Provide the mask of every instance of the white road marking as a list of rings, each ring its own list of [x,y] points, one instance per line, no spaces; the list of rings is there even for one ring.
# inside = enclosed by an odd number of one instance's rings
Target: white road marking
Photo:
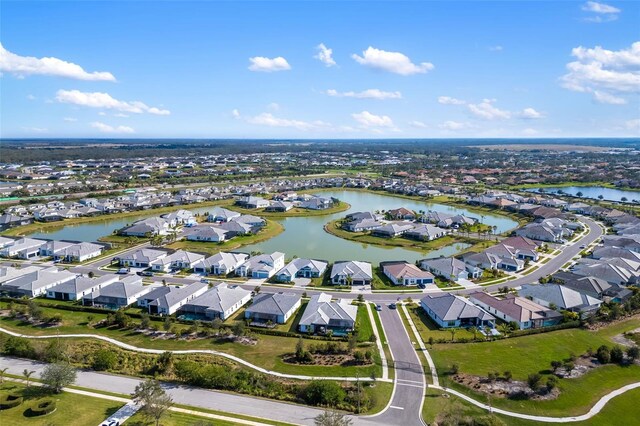
[[[393,406],[389,406],[389,408],[401,410],[405,410],[404,409],[403,407]]]

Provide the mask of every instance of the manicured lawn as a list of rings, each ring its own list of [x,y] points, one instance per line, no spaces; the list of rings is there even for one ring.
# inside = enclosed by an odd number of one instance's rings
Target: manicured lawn
[[[356,321],[358,329],[358,342],[368,342],[370,338],[373,333],[373,327],[366,309],[365,305],[359,305],[358,308]]]
[[[287,337],[253,334],[258,341],[257,345],[246,345],[228,342],[221,343],[211,339],[201,339],[192,341],[172,339],[167,340],[153,339],[132,330],[121,330],[114,328],[91,328],[87,326],[88,316],[92,316],[92,322],[95,323],[106,317],[106,314],[90,314],[83,312],[67,311],[43,307],[44,316],[49,316],[56,312],[63,315],[63,322],[61,326],[44,328],[30,325],[17,320],[6,317],[0,317],[0,326],[26,334],[37,335],[74,334],[82,333],[97,334],[116,339],[122,342],[139,347],[166,350],[203,349],[219,351],[240,357],[254,364],[264,368],[280,372],[293,374],[325,376],[342,376],[355,375],[358,370],[362,377],[368,377],[373,370],[380,378],[381,368],[378,362],[372,366],[313,366],[286,364],[281,360],[282,354],[293,353],[298,339],[294,337]],[[188,328],[189,326],[175,323],[176,328]],[[1,307],[6,308],[7,303],[0,302]],[[379,358],[374,346],[370,348],[376,352],[375,356]],[[308,340],[307,344],[320,342]],[[154,322],[160,329],[162,324]]]
[[[34,386],[27,388],[22,384],[5,381],[0,387],[0,394],[18,394],[23,395],[24,401],[20,406],[0,411],[0,425],[31,425],[35,426],[56,425],[97,425],[119,409],[123,403],[64,392],[60,394],[52,394],[44,393],[44,389]],[[44,399],[52,399],[56,401],[56,410],[48,415],[33,417],[29,417],[25,415],[29,407]]]
[[[430,336],[435,341],[443,339],[450,341],[452,338],[451,332],[446,329],[440,329],[435,322],[428,317],[422,308],[418,305],[408,305],[407,309],[415,325],[417,330],[425,344],[428,345]],[[462,338],[467,339],[473,339],[473,334],[465,329],[456,328],[454,339],[458,339]],[[453,347],[460,349],[462,347],[458,344],[454,344]]]
[[[372,398],[374,403],[370,409],[364,413],[369,415],[377,413],[384,409],[391,398],[391,394],[393,390],[393,383],[376,382],[374,386],[370,386],[362,385],[362,389]]]
[[[179,412],[169,411],[160,421],[161,426],[188,426],[197,424],[202,426],[209,425],[215,425],[228,426],[241,425],[241,423],[229,422],[221,420],[188,414]],[[144,416],[142,412],[138,412],[126,421],[126,425],[131,426],[148,426],[155,425],[155,421]]]
[[[267,220],[265,226],[259,231],[256,234],[236,237],[222,243],[182,240],[166,245],[167,248],[176,250],[180,249],[202,253],[215,254],[221,251],[225,251],[234,250],[246,245],[255,244],[269,239],[281,233],[285,229],[280,223],[272,220]]]
[[[428,424],[433,424],[439,414],[443,414],[449,412],[456,412],[465,416],[476,417],[488,414],[487,412],[455,396],[449,395],[444,392],[434,389],[427,389],[422,411],[423,420]]]

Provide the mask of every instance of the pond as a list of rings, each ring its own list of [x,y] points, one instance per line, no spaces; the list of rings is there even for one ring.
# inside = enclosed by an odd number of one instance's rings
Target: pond
[[[417,211],[437,210],[454,214],[463,214],[480,219],[480,215],[469,210],[440,204],[428,203],[362,191],[344,190],[330,190],[321,192],[322,196],[335,197],[350,204],[351,208],[347,211],[330,215],[277,219],[286,228],[282,233],[271,239],[257,244],[242,247],[241,251],[248,252],[254,251],[267,252],[280,251],[285,253],[288,258],[294,256],[321,259],[333,262],[340,260],[361,260],[376,263],[386,260],[406,260],[412,262],[427,257],[449,256],[460,252],[470,245],[457,243],[435,250],[422,253],[399,247],[384,248],[341,239],[325,232],[323,228],[326,223],[342,217],[351,212],[364,211],[386,210],[403,207]],[[60,228],[44,233],[33,233],[31,237],[88,241],[93,241],[141,218],[150,217],[150,213],[141,213],[139,216],[109,220]],[[517,226],[517,222],[503,216],[484,214],[483,223],[496,227],[498,233],[510,230]],[[193,213],[202,213],[210,211],[213,207],[192,208]]]
[[[579,192],[583,198],[598,199],[599,196],[602,196],[604,200],[617,202],[622,201],[623,196],[628,203],[637,200],[640,202],[640,191],[627,190],[623,190],[612,188],[589,186],[584,187],[578,186],[571,186],[567,187],[554,187],[542,188],[544,193],[557,194],[561,191],[565,194],[576,196]],[[534,188],[528,191],[531,192],[539,192],[539,188]]]

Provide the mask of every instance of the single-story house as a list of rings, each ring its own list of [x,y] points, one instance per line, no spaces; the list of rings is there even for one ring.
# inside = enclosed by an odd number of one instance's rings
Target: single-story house
[[[179,315],[185,314],[202,318],[214,319],[217,318],[224,320],[231,316],[251,299],[251,292],[235,285],[232,286],[222,283],[184,304],[179,310]]]
[[[55,286],[65,282],[70,281],[76,278],[76,274],[65,270],[60,270],[55,267],[50,267],[36,270],[31,270],[3,283],[0,287],[0,292],[9,294],[11,296],[21,297],[25,296],[29,298],[37,297],[47,293],[47,291]]]
[[[416,218],[416,214],[412,211],[403,207],[396,209],[394,209],[387,211],[387,215],[393,220],[415,220]]]
[[[295,205],[291,202],[285,201],[272,201],[270,205],[265,208],[265,211],[270,212],[285,212],[291,210],[294,206]]]
[[[396,285],[420,285],[418,284],[430,285],[435,283],[434,275],[427,271],[422,270],[413,264],[404,261],[381,262],[380,265],[382,272]]]
[[[245,310],[245,318],[250,319],[254,322],[263,323],[269,322],[283,324],[287,322],[290,317],[294,314],[301,305],[301,297],[299,294],[287,293],[260,293],[254,297],[252,305]]]
[[[207,220],[210,222],[227,222],[241,216],[241,213],[220,207],[215,207],[209,214]]]
[[[249,255],[242,253],[234,253],[220,252],[205,259],[194,267],[194,273],[217,275],[226,275],[233,272],[249,258]]]
[[[115,274],[107,274],[102,276],[93,278],[82,276],[78,276],[73,279],[57,285],[47,290],[47,298],[62,300],[80,300],[85,296],[101,288],[111,284],[119,280],[119,276]]]
[[[179,225],[188,226],[192,226],[198,223],[194,215],[191,211],[181,209],[161,216],[164,219],[168,221],[171,227],[174,227]]]
[[[430,224],[421,224],[414,227],[403,234],[404,237],[421,241],[431,241],[435,239],[443,237],[447,234],[447,230]]]
[[[469,295],[471,301],[504,322],[512,322],[518,325],[519,329],[537,328],[546,326],[555,325],[561,322],[563,318],[562,314],[528,299],[523,297],[516,296],[512,294],[506,295],[504,299],[500,299],[483,292],[475,292]]]
[[[455,282],[461,279],[478,278],[482,275],[482,270],[476,266],[470,265],[458,259],[451,257],[442,257],[444,258],[430,259],[425,259],[420,262],[420,267],[433,273],[434,274]]]
[[[191,228],[187,233],[186,239],[190,241],[222,242],[227,240],[227,234],[230,232],[220,227],[211,225],[199,225]]]
[[[305,333],[310,333],[327,334],[330,330],[333,335],[345,335],[354,329],[357,317],[358,306],[352,305],[350,301],[343,299],[332,301],[331,295],[325,293],[321,293],[312,296],[303,313],[298,325],[299,331]]]
[[[150,314],[167,315],[171,315],[174,313],[181,307],[192,300],[205,293],[208,289],[208,283],[204,282],[196,282],[194,283],[182,286],[174,286],[170,287],[170,291],[160,295],[153,300],[147,303],[148,310]]]
[[[420,300],[420,305],[427,315],[441,328],[448,328],[469,327],[474,326],[479,328],[488,327],[495,328],[495,319],[493,315],[475,305],[466,298],[448,293],[436,296],[428,295]]]
[[[321,277],[325,272],[329,262],[319,260],[299,258],[295,258],[283,268],[276,273],[277,280],[281,282],[290,282],[295,278],[314,278]]]
[[[529,299],[541,305],[548,307],[554,306],[558,309],[582,313],[593,313],[598,310],[603,301],[563,285],[551,283],[545,284],[527,284],[522,286],[518,293],[521,296]]]
[[[119,231],[120,235],[128,236],[145,237],[149,235],[153,236],[158,235],[168,235],[171,229],[170,223],[166,219],[158,217],[153,217],[145,219],[136,222],[132,225],[124,228]]]
[[[102,245],[86,242],[75,243],[60,241],[49,241],[46,245],[40,248],[40,256],[51,256],[54,261],[73,262],[82,262],[86,260],[100,256],[104,248]]]
[[[248,196],[244,197],[239,197],[234,203],[242,207],[250,209],[254,209],[265,208],[269,206],[269,201],[265,199],[259,197],[252,196]]]
[[[149,249],[138,249],[134,251],[126,253],[116,258],[119,262],[121,266],[130,267],[140,267],[147,268],[154,262],[167,256],[169,254],[165,251]]]
[[[205,256],[202,254],[179,250],[169,255],[161,258],[151,263],[151,267],[153,271],[168,272],[171,270],[176,270],[191,269],[204,260]]]
[[[372,235],[389,238],[399,236],[404,234],[404,233],[414,229],[415,225],[410,223],[402,222],[398,222],[394,223],[388,223],[381,226],[373,230],[372,231]]]
[[[41,247],[45,245],[47,241],[43,240],[35,239],[25,237],[17,240],[12,244],[1,249],[0,250],[0,256],[5,257],[27,259],[38,256]]]
[[[156,287],[152,286],[146,286],[142,284],[142,277],[135,275],[128,275],[119,278],[119,280],[82,297],[83,305],[88,306],[99,306],[111,309],[119,309],[130,305],[136,302],[138,298],[151,291]]]
[[[345,261],[343,262],[336,262],[332,268],[330,278],[332,283],[338,285],[370,285],[373,278],[371,263],[358,261]]]

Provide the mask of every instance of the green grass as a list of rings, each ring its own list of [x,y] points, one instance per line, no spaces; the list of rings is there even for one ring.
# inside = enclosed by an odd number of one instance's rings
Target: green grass
[[[271,220],[267,220],[266,225],[255,234],[243,236],[238,236],[222,243],[184,240],[179,241],[166,245],[167,248],[176,250],[180,249],[190,251],[211,254],[215,254],[221,251],[227,251],[234,250],[246,245],[255,244],[272,238],[284,231],[284,227],[278,222]]]
[[[441,339],[451,340],[451,332],[446,329],[440,329],[436,323],[428,317],[422,308],[416,305],[408,305],[407,309],[414,324],[424,343],[427,345],[430,337],[437,341]],[[473,339],[473,334],[464,329],[457,328],[454,337],[456,340],[462,338]],[[458,344],[456,344],[451,346],[458,348],[458,350],[463,347]],[[402,316],[405,321],[405,326],[409,329],[403,316]]]
[[[0,394],[19,394],[24,396],[24,402],[20,406],[0,411],[0,425],[29,425],[33,426],[58,425],[97,425],[119,409],[124,403],[69,393],[53,394],[45,393],[43,388],[32,386],[27,389],[23,384],[7,381],[0,386]],[[38,401],[50,398],[56,400],[56,410],[48,415],[33,417],[27,417],[25,413],[29,407],[35,405]]]
[[[427,389],[422,411],[422,417],[426,424],[433,424],[440,413],[457,412],[465,416],[476,417],[487,414],[487,412],[469,403],[462,399],[445,393],[445,392],[434,389]]]
[[[373,398],[374,403],[368,411],[364,413],[370,415],[375,414],[381,411],[385,408],[391,397],[393,389],[393,383],[381,382],[377,381],[374,386],[363,386],[363,391]]]
[[[116,339],[122,342],[139,347],[166,350],[203,349],[214,350],[238,356],[258,366],[279,372],[293,374],[320,376],[355,376],[358,371],[362,377],[368,377],[374,370],[379,378],[382,369],[378,361],[375,365],[363,366],[312,366],[287,364],[282,361],[282,355],[295,352],[295,347],[298,340],[296,337],[288,337],[253,334],[258,341],[257,345],[245,345],[229,342],[220,343],[210,339],[202,339],[191,341],[173,339],[169,340],[152,339],[144,335],[131,330],[121,330],[114,328],[91,328],[87,326],[88,316],[93,316],[92,322],[95,323],[106,317],[106,314],[90,314],[83,312],[66,311],[47,307],[43,307],[44,316],[49,316],[55,313],[61,313],[63,320],[62,325],[44,329],[6,317],[0,317],[0,325],[5,328],[25,334],[34,335],[79,334],[96,334]],[[175,327],[181,329],[190,327],[176,323]],[[373,345],[371,349],[375,351],[375,357],[380,357]],[[7,303],[1,302],[0,307],[6,308]],[[157,326],[161,327],[160,322],[154,322]]]
[[[357,325],[358,335],[358,342],[369,342],[370,337],[373,335],[373,327],[366,309],[365,305],[359,305],[358,308],[356,321]]]
[[[184,413],[178,412],[170,411],[161,418],[160,423],[163,426],[188,426],[197,424],[204,425],[228,426],[241,425],[242,423],[231,422]],[[144,416],[140,411],[126,421],[126,425],[131,426],[140,426],[155,425],[154,421]]]

